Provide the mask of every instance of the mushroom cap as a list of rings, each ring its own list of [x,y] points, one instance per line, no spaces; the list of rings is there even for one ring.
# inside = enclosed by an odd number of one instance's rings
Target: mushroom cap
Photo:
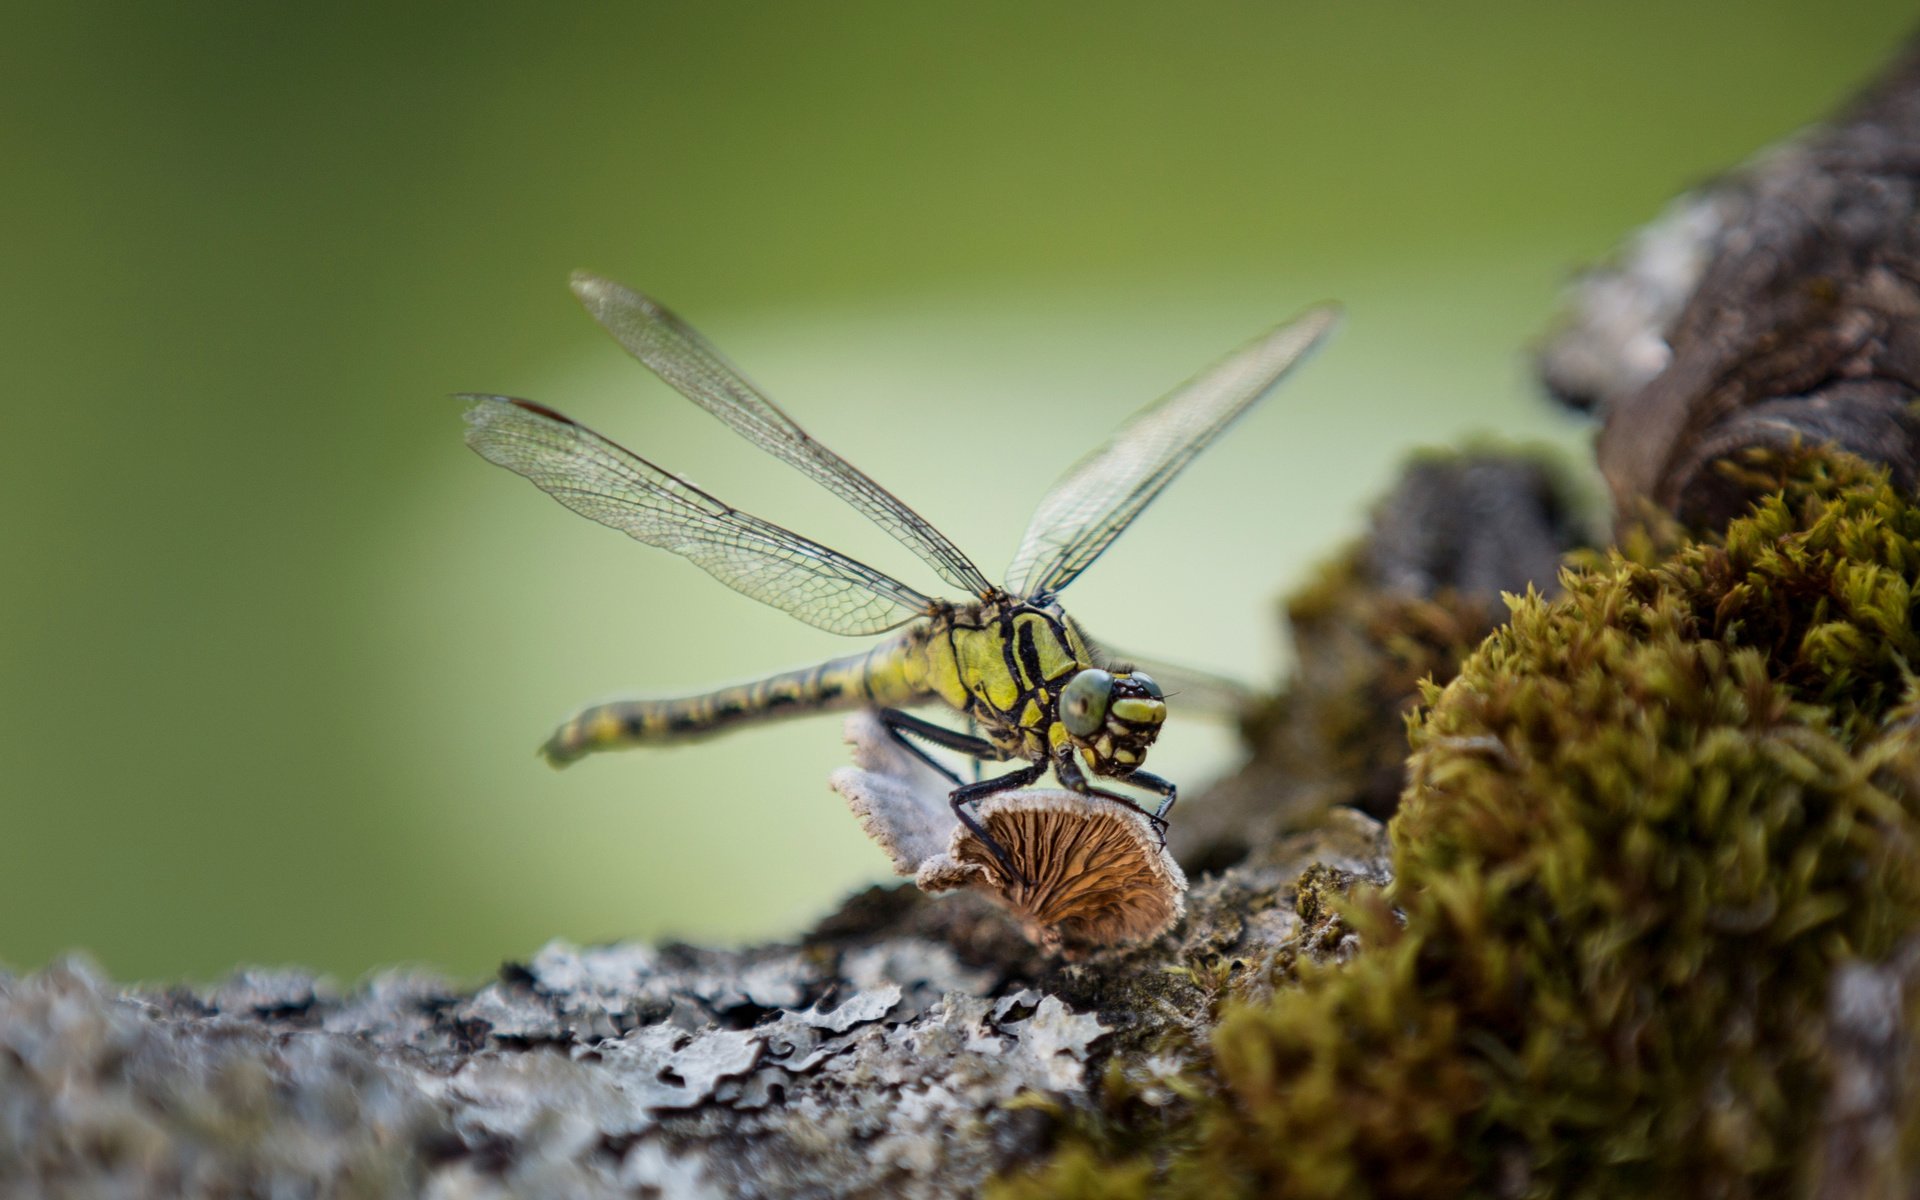
[[[982,840],[957,823],[946,855],[927,861],[915,878],[924,891],[966,887],[985,891],[1015,915],[1029,939],[1046,949],[1073,957],[1095,950],[1133,944],[1152,939],[1171,927],[1183,912],[1186,878],[1145,816],[1110,800],[1058,790],[1029,790],[1004,793],[978,802],[975,815],[1007,853],[1023,879],[1010,879]]]
[[[847,718],[846,731],[856,765],[835,772],[831,781],[867,832],[891,860],[897,874],[912,876],[924,892],[977,889],[1010,911],[1034,944],[1069,957],[1153,939],[1183,914],[1186,879],[1145,816],[1113,801],[1055,789],[1012,790],[980,800],[972,810],[994,839],[1006,849],[1026,882],[1011,880],[986,846],[955,819],[948,800],[952,785],[895,740],[872,712],[858,712]]]

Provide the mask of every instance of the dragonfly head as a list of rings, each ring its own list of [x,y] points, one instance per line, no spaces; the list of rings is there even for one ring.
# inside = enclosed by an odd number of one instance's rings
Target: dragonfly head
[[[1095,774],[1124,777],[1140,766],[1167,716],[1163,693],[1150,676],[1140,672],[1113,672],[1091,667],[1080,670],[1062,690],[1058,717]]]

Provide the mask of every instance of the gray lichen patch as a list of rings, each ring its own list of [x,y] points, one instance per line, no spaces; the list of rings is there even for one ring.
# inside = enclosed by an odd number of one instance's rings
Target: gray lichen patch
[[[1018,1137],[1027,1120],[1010,1102],[1025,1093],[1076,1093],[1086,1085],[1085,1060],[1106,1029],[1094,1015],[1074,1013],[1059,998],[1027,992],[995,1001],[953,994],[920,1019],[902,1024],[872,1023],[843,1035],[831,1035],[784,1071],[777,1103],[755,1103],[769,1092],[751,1087],[734,1106],[711,1106],[665,1125],[669,1137],[713,1139],[730,1150],[713,1158],[718,1177],[734,1195],[949,1195],[964,1191],[993,1169],[1006,1137]]]
[[[1375,877],[1384,867],[1380,825],[1357,814],[1296,845],[1294,860],[1205,882],[1175,935],[1079,965],[1016,957],[992,968],[973,957],[981,945],[1023,947],[1006,919],[970,896],[925,903],[914,890],[860,900],[864,928],[843,914],[800,945],[727,950],[624,944],[582,948],[556,941],[475,991],[420,970],[391,971],[344,991],[307,972],[247,970],[209,988],[116,989],[82,962],[0,982],[0,1194],[351,1194],[365,1196],[941,1197],[974,1192],[992,1175],[1044,1153],[1062,1122],[1119,1086],[1132,1106],[1179,1106],[1178,1080],[1226,987],[1243,991],[1291,953],[1314,954],[1311,929],[1294,915],[1293,881],[1316,862],[1344,877]],[[979,940],[987,924],[1003,928],[1002,940]]]
[[[1108,1029],[1098,1017],[1036,992],[989,996],[990,974],[962,966],[946,947],[898,938],[842,955],[781,949],[724,952],[675,947],[552,945],[471,996],[418,972],[382,976],[344,994],[311,974],[250,972],[208,989],[119,993],[82,962],[0,982],[0,1194],[36,1194],[55,1179],[74,1194],[354,1194],[374,1196],[625,1195],[649,1186],[671,1195],[947,1195],[958,1181],[983,1179],[1031,1117],[1008,1103],[1024,1092],[1075,1095],[1087,1085],[1086,1061]],[[713,1017],[697,1029],[683,1027],[696,1011]]]
[[[1915,1100],[1920,1091],[1920,1057],[1915,1046],[1916,1016],[1920,1014],[1920,942],[1909,939],[1882,963],[1848,962],[1835,971],[1830,985],[1825,1024],[1830,1071],[1816,1157],[1815,1181],[1806,1193],[1822,1200],[1909,1194],[1920,1154],[1914,1139]]]
[[[663,1021],[687,1031],[752,1023],[773,1010],[801,1005],[833,981],[826,963],[796,948],[729,951],[623,943],[582,949],[558,940],[541,949],[528,963],[507,968],[500,979],[460,1002],[452,1013],[460,1026],[482,1030],[489,1040],[528,1043],[573,1043],[620,1036],[634,1029]]]
[[[255,1195],[287,1190],[276,1185],[325,1181],[336,1191],[376,1197],[419,1194],[435,1156],[457,1143],[450,1112],[422,1090],[423,1070],[359,1039],[271,1023],[244,994],[231,1014],[209,1003],[164,1005],[117,994],[88,964],[70,961],[0,985],[0,1195],[45,1195],[50,1183],[65,1195]]]

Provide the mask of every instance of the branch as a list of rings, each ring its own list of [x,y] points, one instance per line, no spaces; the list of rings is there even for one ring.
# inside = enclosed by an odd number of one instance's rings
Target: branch
[[[1749,451],[1828,442],[1890,468],[1897,485],[1910,491],[1920,479],[1920,422],[1908,407],[1920,383],[1920,102],[1920,43],[1914,43],[1835,121],[1768,151],[1742,169],[1681,200],[1628,244],[1615,266],[1593,273],[1577,288],[1563,327],[1542,353],[1542,376],[1562,401],[1603,416],[1597,459],[1623,512],[1645,498],[1697,528],[1717,528],[1745,509],[1754,496],[1721,468]]]

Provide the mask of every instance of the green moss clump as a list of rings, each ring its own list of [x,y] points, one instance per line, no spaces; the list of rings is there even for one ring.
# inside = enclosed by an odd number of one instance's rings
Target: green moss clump
[[[1751,465],[1780,488],[1718,538],[1640,562],[1618,554],[1564,577],[1565,595],[1551,602],[1530,594],[1413,722],[1408,790],[1392,828],[1396,880],[1387,892],[1349,896],[1343,918],[1362,947],[1346,963],[1302,964],[1298,984],[1259,1004],[1230,1006],[1215,1030],[1190,1116],[1105,1174],[1090,1171],[1084,1146],[1044,1172],[1003,1183],[1002,1195],[1525,1196],[1774,1195],[1806,1182],[1827,1075],[1823,1015],[1832,971],[1849,958],[1879,959],[1920,924],[1919,787],[1913,591],[1920,578],[1920,508],[1854,461],[1805,453]]]

